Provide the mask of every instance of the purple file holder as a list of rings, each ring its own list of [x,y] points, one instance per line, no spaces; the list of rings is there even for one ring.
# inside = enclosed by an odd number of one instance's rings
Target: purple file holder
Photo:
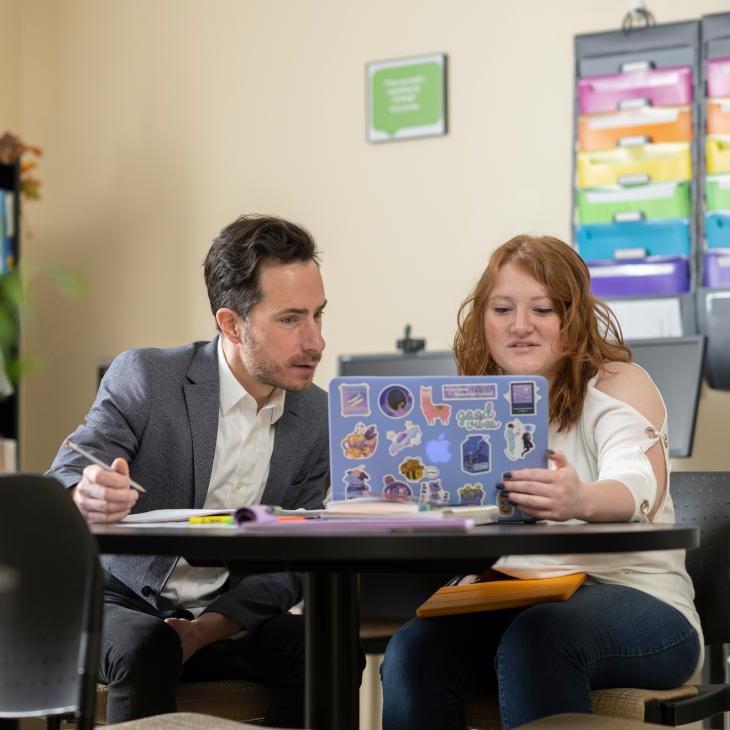
[[[656,256],[638,260],[612,261],[600,261],[588,263],[591,276],[591,291],[600,297],[625,296],[657,296],[678,294],[689,290],[689,265],[687,257],[665,257]]]
[[[730,96],[730,57],[723,57],[710,60],[707,64],[707,93],[708,97],[723,97]]]
[[[632,100],[644,100],[653,106],[687,105],[692,102],[692,74],[690,65],[658,69],[642,69],[613,74],[579,78],[578,83],[579,107],[581,114],[590,114],[612,112],[622,108]]]
[[[730,288],[730,249],[705,252],[704,257],[704,286],[708,288]]]

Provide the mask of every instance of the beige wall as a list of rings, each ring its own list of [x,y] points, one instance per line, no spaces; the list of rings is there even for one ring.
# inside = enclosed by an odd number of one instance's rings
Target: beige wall
[[[1,1],[0,7],[17,27],[17,88],[4,62],[2,78],[16,91],[9,115],[20,134],[47,150],[41,166],[44,201],[26,206],[27,260],[71,266],[89,278],[89,290],[80,301],[65,301],[42,275],[30,287],[37,316],[25,327],[25,347],[41,359],[44,370],[24,382],[22,464],[29,469],[45,469],[62,437],[82,419],[95,393],[97,362],[126,348],[147,345],[169,346],[213,334],[202,283],[200,264],[214,232],[243,211],[274,212],[304,222],[320,240],[330,307],[326,316],[327,353],[317,379],[323,385],[334,375],[338,353],[392,350],[406,322],[435,349],[450,345],[458,305],[494,246],[519,231],[543,231],[567,238],[569,231],[573,35],[617,27],[629,0],[526,0],[519,2],[412,0],[39,0]],[[440,138],[374,146],[364,142],[364,65],[367,61],[442,50],[449,55],[449,135]],[[730,469],[730,451],[723,442],[730,394],[705,392],[702,399],[696,455],[684,468]],[[728,10],[725,0],[654,0],[649,4],[661,22],[699,17],[703,13]]]

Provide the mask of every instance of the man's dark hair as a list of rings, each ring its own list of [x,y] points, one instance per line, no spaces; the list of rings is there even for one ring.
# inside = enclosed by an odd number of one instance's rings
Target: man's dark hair
[[[319,266],[318,254],[315,243],[310,233],[301,226],[277,217],[256,215],[243,215],[223,229],[214,240],[204,260],[204,275],[213,316],[220,308],[230,308],[245,319],[253,308],[261,299],[260,272],[262,263],[271,262],[285,263],[314,261]]]

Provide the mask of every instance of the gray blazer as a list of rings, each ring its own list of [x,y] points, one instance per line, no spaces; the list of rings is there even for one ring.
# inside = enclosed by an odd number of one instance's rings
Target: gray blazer
[[[143,349],[127,351],[116,357],[102,380],[97,397],[84,423],[69,437],[108,463],[121,456],[129,462],[131,477],[147,488],[134,506],[134,512],[171,508],[201,508],[205,501],[215,453],[219,407],[217,338],[209,342],[198,342],[172,349]],[[261,503],[290,508],[320,508],[328,485],[327,395],[319,387],[311,386],[303,392],[287,392],[283,416],[277,421],[269,475]],[[264,619],[287,610],[300,600],[302,591],[299,577],[290,573],[255,575],[232,573],[226,591],[212,602],[207,610],[220,612],[236,620],[251,632]],[[158,595],[177,561],[173,556],[102,556],[103,568],[160,611],[171,607]],[[88,461],[63,445],[48,473],[69,488],[77,484]]]

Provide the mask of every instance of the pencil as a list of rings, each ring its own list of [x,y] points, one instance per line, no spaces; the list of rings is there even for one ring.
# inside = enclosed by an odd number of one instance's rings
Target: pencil
[[[105,463],[98,458],[81,447],[69,439],[64,439],[64,445],[72,449],[93,463],[110,472],[117,472],[111,466]],[[130,487],[140,492],[145,492],[146,490],[139,484],[130,478]]]

